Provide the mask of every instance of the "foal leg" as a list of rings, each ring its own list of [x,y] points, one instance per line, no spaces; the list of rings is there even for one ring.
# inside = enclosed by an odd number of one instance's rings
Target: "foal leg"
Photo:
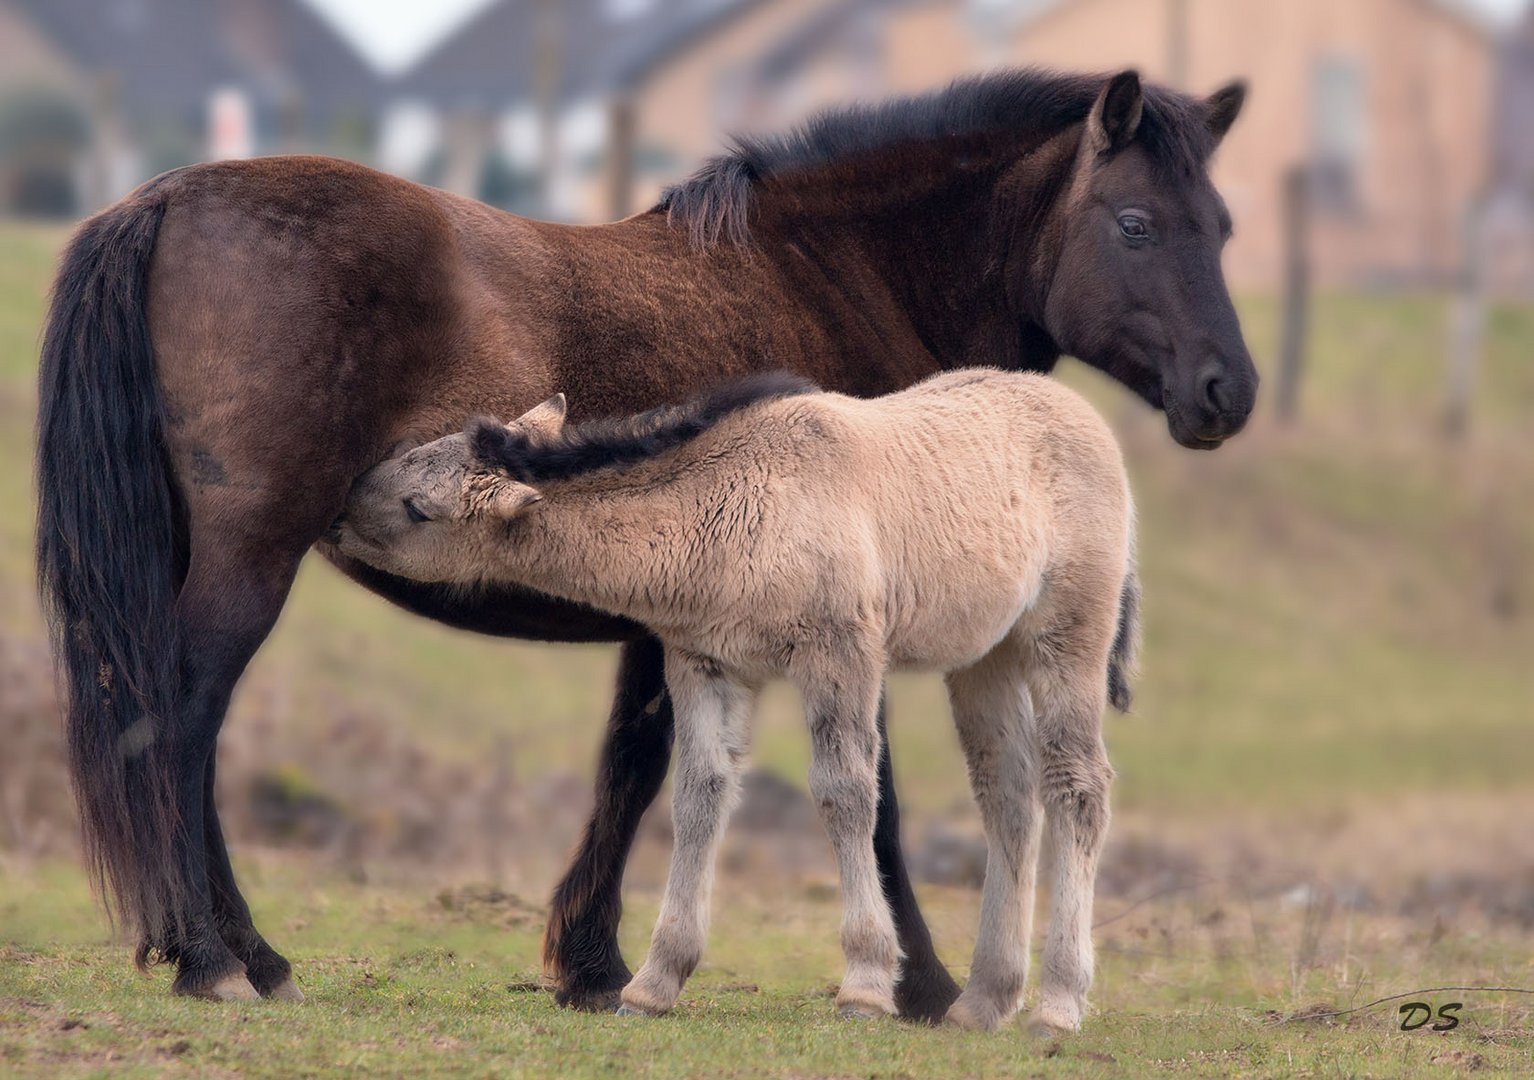
[[[661,789],[670,763],[673,726],[672,704],[666,688],[663,650],[658,640],[650,637],[624,645],[617,681],[618,687],[602,751],[596,788],[596,802],[571,867],[556,888],[543,944],[544,974],[555,986],[556,1003],[586,1010],[612,1009],[630,975],[618,948],[617,933],[622,911],[621,892],[623,873],[642,816]]]
[[[674,845],[668,882],[646,960],[634,978],[622,991],[620,1013],[658,1015],[673,1008],[685,981],[700,960],[707,935],[716,851],[728,817],[738,797],[740,772],[748,746],[750,717],[755,692],[673,652],[667,655],[666,674],[676,708],[677,767],[674,788]]]
[[[1106,702],[1106,642],[1102,643],[1102,663],[1083,662],[1099,651],[1094,648],[1056,651],[1042,663],[1034,665],[1028,676],[1037,712],[1036,741],[1041,790],[1050,838],[1053,883],[1050,922],[1043,957],[1041,1004],[1032,1024],[1041,1031],[1073,1031],[1079,1029],[1093,976],[1094,954],[1091,931],[1097,865],[1109,822],[1109,791],[1113,775],[1102,737],[1102,717]]]
[[[987,836],[988,850],[979,929],[967,985],[946,1016],[950,1021],[967,1028],[993,1030],[1020,1009],[1028,967],[1041,813],[1033,748],[1033,714],[1017,648],[1005,642],[976,665],[948,676],[948,684],[954,717]]]
[[[812,740],[810,789],[838,859],[844,910],[840,937],[848,966],[836,999],[843,1017],[868,1018],[895,1012],[894,986],[901,955],[890,909],[883,891],[872,850],[877,798],[876,777],[881,744],[877,718],[880,690],[879,667],[838,665],[839,670],[827,670],[802,683]]]

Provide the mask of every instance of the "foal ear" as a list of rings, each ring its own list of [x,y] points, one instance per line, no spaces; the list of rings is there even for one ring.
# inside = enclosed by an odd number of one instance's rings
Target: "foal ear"
[[[1126,70],[1112,77],[1100,93],[1087,119],[1087,138],[1098,153],[1122,150],[1133,138],[1140,123],[1143,111],[1143,96],[1139,74],[1133,70]]]
[[[542,500],[544,496],[535,487],[513,480],[505,480],[495,484],[490,490],[484,503],[484,509],[487,514],[509,521],[528,507]]]
[[[563,428],[566,416],[566,399],[564,393],[558,393],[525,413],[513,423],[528,434],[551,438],[559,435]]]
[[[1236,79],[1215,92],[1205,101],[1206,117],[1205,123],[1217,142],[1223,139],[1241,112],[1247,92],[1247,85],[1244,80]]]

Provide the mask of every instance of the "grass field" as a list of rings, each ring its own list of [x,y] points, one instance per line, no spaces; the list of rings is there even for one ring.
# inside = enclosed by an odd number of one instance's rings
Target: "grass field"
[[[1177,451],[1156,419],[1090,372],[1066,371],[1121,427],[1140,502],[1148,639],[1135,715],[1110,721],[1118,836],[1193,861],[1175,890],[1155,898],[1155,873],[1101,900],[1096,1012],[1078,1037],[1039,1043],[1014,1026],[995,1036],[836,1022],[824,988],[837,977],[835,896],[817,876],[726,875],[709,956],[677,1015],[650,1024],[564,1013],[534,989],[542,904],[558,859],[521,857],[514,837],[505,884],[519,895],[443,905],[436,885],[379,870],[364,887],[314,855],[238,852],[259,921],[296,963],[308,1004],[217,1007],[169,999],[164,974],[143,980],[107,935],[71,862],[0,855],[0,1073],[426,1071],[544,1075],[1118,1075],[1168,1071],[1204,1075],[1403,1075],[1497,1069],[1524,1073],[1534,1049],[1534,996],[1461,992],[1463,1024],[1451,1033],[1397,1032],[1394,1002],[1336,1021],[1273,1021],[1319,1004],[1341,1009],[1398,991],[1448,984],[1534,986],[1534,849],[1524,838],[1534,805],[1534,504],[1534,309],[1494,308],[1470,440],[1451,446],[1438,433],[1447,303],[1436,296],[1322,296],[1299,426],[1281,431],[1266,418],[1217,455]],[[231,728],[279,696],[273,739],[303,771],[308,739],[337,700],[449,760],[471,765],[509,744],[520,777],[589,773],[614,665],[610,649],[540,647],[471,639],[403,616],[312,559],[236,704]],[[0,455],[0,615],[0,633],[40,637],[30,569],[30,463],[36,341],[44,291],[62,232],[0,227]],[[973,827],[962,766],[936,680],[900,676],[891,692],[895,766],[915,833],[931,820]],[[775,693],[759,722],[755,760],[787,777],[803,777],[807,752],[794,701]],[[923,886],[941,952],[956,967],[971,943],[977,896],[972,890]],[[632,961],[643,953],[663,848],[651,841],[631,882],[624,948]],[[1275,336],[1272,301],[1242,301],[1247,337],[1265,370]]]
[[[261,919],[292,943],[309,999],[304,1005],[217,1006],[174,999],[128,970],[120,953],[103,947],[90,906],[71,875],[58,870],[0,888],[6,935],[29,943],[0,947],[0,1070],[45,1073],[292,1075],[329,1070],[388,1075],[669,1076],[857,1076],[861,1077],[1198,1075],[1403,1076],[1491,1070],[1526,1071],[1530,1049],[1528,1004],[1488,994],[1429,994],[1431,1003],[1466,1002],[1462,1026],[1446,1034],[1397,1032],[1395,1005],[1334,1020],[1282,1020],[1281,1014],[1346,1008],[1336,971],[1318,968],[1294,982],[1288,945],[1303,932],[1301,916],[1273,920],[1220,906],[1183,904],[1118,922],[1100,932],[1099,1012],[1078,1037],[1036,1041],[1018,1028],[987,1036],[895,1023],[853,1024],[836,1020],[827,980],[838,968],[834,939],[837,903],[826,896],[753,896],[726,884],[710,955],[673,1015],[652,1021],[557,1011],[535,982],[539,907],[508,899],[465,914],[430,896],[312,883],[289,867],[249,875],[262,897]],[[1378,983],[1414,985],[1427,961],[1492,985],[1529,974],[1506,961],[1510,943],[1482,935],[1432,943],[1430,933],[1373,927],[1355,932],[1348,958],[1354,980],[1367,970]],[[973,925],[974,894],[935,889],[930,897],[939,930]],[[638,953],[654,904],[645,896],[631,906],[626,946]]]

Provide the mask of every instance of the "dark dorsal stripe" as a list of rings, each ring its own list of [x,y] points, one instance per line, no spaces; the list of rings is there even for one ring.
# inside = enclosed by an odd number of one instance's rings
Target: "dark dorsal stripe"
[[[704,396],[684,404],[663,406],[632,416],[601,419],[566,427],[554,441],[537,441],[488,419],[475,420],[469,429],[475,457],[482,463],[504,469],[509,475],[525,483],[565,478],[657,457],[696,438],[732,414],[762,402],[815,392],[819,389],[813,382],[784,371],[752,375],[725,383]]]
[[[695,244],[706,248],[722,238],[738,244],[749,243],[749,218],[755,189],[770,178],[838,163],[862,154],[913,142],[930,142],[1002,133],[1022,141],[1050,135],[1084,120],[1111,75],[1064,74],[1038,69],[1018,69],[958,80],[945,89],[878,104],[828,110],[784,134],[759,138],[736,137],[732,151],[709,160],[693,176],[666,190],[657,206],[675,224],[687,230]],[[1142,119],[1136,135],[1159,165],[1184,173],[1200,168],[1214,148],[1202,101],[1164,88],[1145,85]]]

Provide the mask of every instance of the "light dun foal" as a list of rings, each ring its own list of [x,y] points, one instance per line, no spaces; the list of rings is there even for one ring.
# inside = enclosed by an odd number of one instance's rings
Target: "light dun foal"
[[[734,384],[695,403],[566,429],[562,396],[549,400],[507,426],[487,420],[383,463],[358,482],[336,537],[342,551],[398,575],[425,581],[517,583],[630,618],[650,628],[666,645],[666,675],[676,708],[675,845],[664,900],[646,962],[621,994],[625,1011],[655,1014],[671,1009],[704,950],[716,847],[736,796],[754,700],[765,679],[783,676],[802,690],[814,747],[809,785],[837,854],[845,905],[841,936],[848,967],[836,1001],[845,1016],[889,1014],[900,950],[873,859],[879,696],[889,667],[943,671],[989,846],[980,926],[968,983],[947,1017],[965,1027],[994,1028],[1022,1006],[1041,828],[1050,829],[1054,891],[1036,1024],[1059,1030],[1079,1027],[1092,975],[1091,915],[1097,862],[1109,819],[1110,769],[1100,727],[1106,701],[1125,708],[1136,617],[1132,501],[1118,448],[1106,425],[1078,395],[1045,377],[978,369],[943,374],[904,392],[868,401],[820,391],[783,375]]]

